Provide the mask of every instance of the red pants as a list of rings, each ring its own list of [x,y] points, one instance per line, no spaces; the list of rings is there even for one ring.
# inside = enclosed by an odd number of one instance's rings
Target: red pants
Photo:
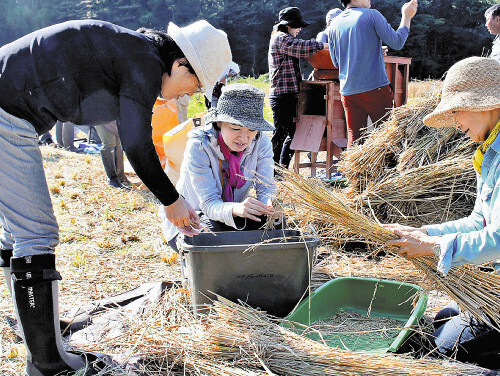
[[[367,126],[367,117],[370,116],[373,124],[380,120],[385,121],[389,115],[389,110],[393,107],[394,99],[393,93],[389,85],[369,91],[351,95],[341,95],[341,98],[345,113],[347,126],[347,136],[348,142],[347,149],[351,148],[356,140],[360,138],[362,132]]]

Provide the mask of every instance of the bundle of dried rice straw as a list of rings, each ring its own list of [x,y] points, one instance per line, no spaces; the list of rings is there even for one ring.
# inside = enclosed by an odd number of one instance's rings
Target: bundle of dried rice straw
[[[221,297],[214,303],[213,309],[201,316],[186,311],[187,306],[178,299],[179,289],[172,289],[153,309],[146,311],[139,317],[131,318],[128,324],[130,328],[122,338],[113,337],[113,331],[104,329],[99,344],[107,344],[102,350],[107,353],[116,352],[124,354],[131,354],[149,362],[141,362],[144,368],[140,371],[149,374],[175,374],[176,365],[182,367],[184,374],[201,375],[233,375],[237,376],[262,375],[306,375],[313,376],[336,375],[369,375],[373,376],[392,375],[480,375],[482,370],[475,366],[435,359],[414,359],[406,356],[385,354],[379,355],[348,351],[326,346],[287,329],[281,325],[281,321],[270,318],[263,312],[231,302]]]
[[[367,242],[382,246],[386,241],[398,237],[379,224],[351,206],[342,191],[328,188],[320,181],[304,178],[289,170],[280,169],[282,180],[278,186],[278,199],[282,202],[286,214],[299,227],[305,229],[312,225],[317,228],[319,237],[326,240],[337,239],[342,236],[362,239]],[[430,280],[433,285],[445,292],[458,303],[463,310],[470,313],[479,320],[489,325],[493,324],[500,325],[500,275],[481,271],[478,267],[469,265],[451,269],[446,277],[437,272],[437,260],[435,256],[411,259],[412,263],[425,274],[425,278]]]
[[[344,193],[354,204],[361,208],[368,214],[386,222],[400,222],[417,226],[427,223],[456,219],[463,216],[463,212],[472,210],[475,197],[475,176],[471,162],[471,157],[476,145],[465,136],[452,128],[431,128],[424,125],[422,118],[435,108],[440,98],[440,94],[430,94],[425,97],[413,99],[413,103],[393,109],[388,121],[380,125],[367,135],[363,144],[358,145],[343,154],[343,160],[339,162],[338,169],[350,183]],[[455,211],[458,206],[461,212]]]

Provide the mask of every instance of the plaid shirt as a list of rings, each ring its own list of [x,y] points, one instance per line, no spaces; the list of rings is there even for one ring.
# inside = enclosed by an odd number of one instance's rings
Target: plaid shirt
[[[282,32],[276,32],[271,37],[268,54],[269,70],[271,85],[269,97],[275,97],[281,94],[299,92],[299,82],[302,80],[299,63],[299,58],[306,58],[313,55],[324,47],[323,43],[319,42],[314,39],[308,40],[297,39],[289,34]]]

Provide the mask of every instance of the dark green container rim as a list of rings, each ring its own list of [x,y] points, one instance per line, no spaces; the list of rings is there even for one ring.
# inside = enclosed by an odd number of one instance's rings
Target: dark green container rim
[[[370,353],[384,353],[388,351],[395,352],[404,342],[406,338],[410,335],[412,326],[416,325],[419,320],[423,315],[427,306],[427,295],[424,289],[417,285],[410,283],[398,281],[374,278],[356,277],[338,277],[325,283],[317,289],[308,297],[303,300],[290,314],[285,317],[283,326],[291,328],[296,327],[292,324],[295,322],[304,325],[304,324],[297,321],[294,321],[293,316],[295,312],[300,312],[303,308],[309,304],[309,300],[313,298],[314,295],[323,290],[330,288],[331,285],[346,280],[362,280],[368,282],[378,283],[381,282],[399,286],[403,285],[414,289],[419,295],[418,301],[403,328],[388,348],[383,348],[376,350],[366,351]]]

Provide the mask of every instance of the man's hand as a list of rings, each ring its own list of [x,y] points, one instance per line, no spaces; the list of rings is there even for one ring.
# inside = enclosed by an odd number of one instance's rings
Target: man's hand
[[[409,18],[409,19],[413,18],[416,14],[418,6],[418,0],[411,0],[403,5],[402,8],[402,15]]]
[[[403,5],[401,9],[402,14],[401,25],[399,26],[403,25],[409,28],[410,28],[411,19],[414,17],[417,11],[418,5],[418,0],[411,0]]]
[[[196,235],[200,232],[201,228],[200,221],[198,216],[193,208],[180,196],[173,204],[168,206],[164,206],[165,213],[168,220],[174,224],[180,231],[186,235],[191,236]]]

